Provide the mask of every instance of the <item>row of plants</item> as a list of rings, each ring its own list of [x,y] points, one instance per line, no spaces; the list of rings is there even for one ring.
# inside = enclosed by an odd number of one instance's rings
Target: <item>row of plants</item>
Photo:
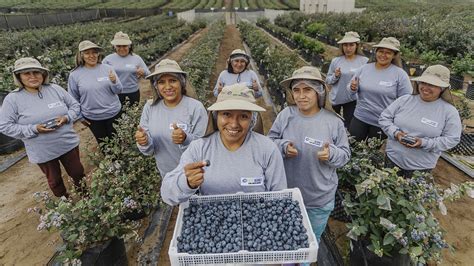
[[[202,37],[189,53],[185,55],[180,64],[188,74],[191,83],[197,95],[198,99],[207,107],[210,103],[208,98],[210,90],[209,89],[215,84],[210,84],[210,77],[214,67],[214,63],[217,59],[218,54],[221,41],[223,37],[225,28],[225,24],[223,21],[219,21],[209,26],[209,29],[205,36]]]
[[[404,4],[369,7],[361,13],[329,13],[309,15],[298,12],[294,12],[280,16],[274,21],[278,26],[285,27],[294,32],[300,32],[310,37],[317,38],[324,35],[328,40],[340,39],[346,31],[358,31],[364,42],[376,42],[387,36],[393,36],[400,40],[402,47],[402,53],[408,61],[418,61],[421,57],[429,63],[440,62],[450,64],[457,60],[463,60],[467,57],[472,60],[474,49],[473,43],[474,33],[471,29],[473,23],[471,14],[474,10],[472,5],[432,5],[420,3],[413,3],[409,5]]]
[[[208,9],[213,8],[218,9],[223,7],[224,5],[224,1],[222,0],[210,0],[206,1],[201,1],[198,5],[193,8],[198,9]]]
[[[133,1],[133,2],[125,0],[83,0],[79,1],[47,0],[5,0],[0,3],[0,7],[15,8],[20,8],[33,9],[37,8],[44,9],[68,9],[91,8],[146,8],[159,7],[163,5],[170,0],[147,0]]]
[[[5,55],[5,59],[0,64],[0,91],[9,91],[13,89],[13,83],[11,74],[13,63],[17,58],[28,56],[36,57],[51,69],[52,76],[52,82],[65,86],[69,72],[74,66],[74,56],[77,49],[77,45],[81,40],[88,39],[104,48],[103,55],[114,52],[110,41],[116,31],[123,31],[129,34],[134,44],[134,51],[144,59],[146,63],[150,63],[176,45],[184,40],[195,31],[205,26],[204,22],[198,22],[190,24],[163,16],[156,16],[127,22],[96,22],[78,25],[51,27],[38,30],[28,30],[19,32],[9,33],[7,38],[0,38],[0,52]],[[1,37],[7,37],[4,32]]]
[[[286,90],[279,86],[279,82],[291,75],[294,70],[299,67],[297,57],[294,53],[290,52],[285,48],[276,44],[263,32],[256,27],[246,22],[239,22],[238,27],[244,40],[251,50],[252,56],[259,66],[261,72],[267,81],[267,86],[271,92],[274,103],[279,106],[280,110],[284,108],[286,103]]]
[[[398,168],[390,169],[384,167],[384,154],[381,140],[373,138],[365,142],[351,142],[351,161],[338,171],[339,177],[339,189],[344,191],[345,197],[343,204],[345,210],[352,220],[346,225],[349,229],[347,236],[358,245],[367,246],[368,250],[379,257],[388,256],[394,258],[401,255],[410,258],[415,264],[440,263],[442,250],[451,246],[444,240],[445,234],[436,216],[439,210],[441,214],[446,215],[447,213],[445,202],[456,200],[467,194],[474,198],[474,182],[467,182],[451,186],[445,189],[436,184],[432,175],[428,173],[415,172],[412,178],[406,179],[397,174]]]

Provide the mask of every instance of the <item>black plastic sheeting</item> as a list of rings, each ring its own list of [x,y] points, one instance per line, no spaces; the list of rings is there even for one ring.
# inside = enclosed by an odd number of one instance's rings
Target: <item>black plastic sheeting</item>
[[[453,154],[458,154],[466,156],[474,156],[474,133],[462,133],[460,143],[450,150],[448,151]]]

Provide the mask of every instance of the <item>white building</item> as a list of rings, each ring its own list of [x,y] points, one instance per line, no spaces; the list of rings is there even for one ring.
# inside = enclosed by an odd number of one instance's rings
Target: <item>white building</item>
[[[333,12],[340,13],[359,12],[364,9],[355,9],[355,0],[300,0],[300,11],[308,14],[317,13],[322,13]]]

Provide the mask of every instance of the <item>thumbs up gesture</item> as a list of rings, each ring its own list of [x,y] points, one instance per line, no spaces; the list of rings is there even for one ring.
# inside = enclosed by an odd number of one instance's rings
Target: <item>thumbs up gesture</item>
[[[172,139],[173,143],[178,144],[182,144],[185,140],[187,136],[183,129],[179,128],[176,123],[173,123]]]
[[[351,82],[350,86],[351,90],[355,92],[356,91],[358,90],[359,82],[358,77],[356,77],[352,80],[351,81]]]
[[[184,166],[184,172],[187,179],[188,186],[193,189],[197,188],[198,187],[203,183],[204,179],[204,167],[208,165],[206,161],[198,161],[200,162],[196,162],[190,163]]]
[[[339,67],[335,69],[335,75],[336,77],[340,77],[341,75],[341,68]]]
[[[258,91],[259,88],[258,87],[257,81],[254,79],[252,79],[252,88],[254,91]]]
[[[287,145],[286,152],[286,157],[289,158],[293,158],[297,156],[298,154],[298,150],[295,148],[293,143],[291,142]]]
[[[140,126],[138,126],[138,128],[136,132],[135,133],[135,139],[138,144],[142,146],[144,146],[148,144],[148,140],[147,135],[144,129]]]
[[[222,90],[224,86],[225,85],[221,82],[219,82],[218,85],[218,92],[219,94]]]
[[[330,151],[329,144],[330,143],[326,142],[323,147],[323,149],[322,151],[318,151],[317,155],[319,160],[324,161],[328,161],[330,156]]]
[[[116,76],[112,70],[109,70],[109,72],[108,76],[110,81],[115,84],[117,79]]]
[[[138,78],[144,77],[145,73],[144,69],[138,66],[136,66],[136,74]]]

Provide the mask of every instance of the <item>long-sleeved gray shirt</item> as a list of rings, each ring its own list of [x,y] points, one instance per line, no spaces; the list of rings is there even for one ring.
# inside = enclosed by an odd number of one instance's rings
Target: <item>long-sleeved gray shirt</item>
[[[207,112],[201,102],[184,95],[179,104],[173,108],[167,107],[162,100],[152,106],[149,101],[145,104],[140,121],[140,126],[146,131],[148,138],[148,144],[145,146],[137,145],[140,151],[146,155],[154,155],[158,169],[162,177],[172,170],[178,165],[180,157],[184,151],[193,140],[200,138],[204,135],[207,127],[208,119]],[[183,144],[176,144],[172,142],[172,133],[173,129],[172,124],[175,123],[184,130],[187,136]]]
[[[353,92],[350,87],[350,81],[346,89],[353,94],[358,94],[357,104],[354,112],[354,116],[361,121],[374,126],[379,127],[378,122],[381,112],[398,98],[404,95],[412,93],[412,86],[407,74],[403,69],[392,64],[387,68],[378,71],[375,67],[375,63],[370,63],[361,67],[356,73],[352,79],[358,78],[359,84],[357,92]]]
[[[291,141],[298,152],[297,157],[284,159],[285,169],[289,188],[297,187],[301,190],[306,208],[317,208],[325,205],[334,199],[335,192],[337,188],[338,180],[336,169],[341,167],[349,161],[350,157],[350,150],[347,135],[342,120],[333,113],[322,108],[317,114],[310,116],[305,116],[301,114],[296,106],[289,106],[279,113],[268,135],[277,145],[282,155],[286,157],[286,150],[287,146]],[[320,161],[317,156],[317,151],[322,151],[325,143],[329,143],[329,152],[330,156],[328,161]]]
[[[255,91],[255,97],[257,98],[262,96],[262,89],[260,81],[256,73],[252,70],[248,69],[239,74],[230,73],[226,70],[222,71],[219,76],[213,91],[214,96],[218,97],[218,87],[221,82],[223,86],[227,86],[232,85],[238,83],[244,83],[248,87],[253,90],[253,86],[252,86],[254,79],[257,83],[258,87],[258,91]]]
[[[204,168],[204,180],[199,189],[199,192],[204,195],[227,194],[241,192],[252,192],[275,191],[287,188],[286,178],[281,155],[276,146],[270,139],[253,131],[249,131],[241,147],[235,151],[230,151],[223,145],[220,135],[218,131],[209,136],[192,142],[182,156],[178,166],[172,171],[167,174],[163,180],[161,190],[161,194],[163,201],[171,205],[176,205],[187,200],[191,196],[196,193],[197,189],[192,189],[188,186],[187,179],[184,173],[184,166],[190,163],[206,160],[210,161],[210,166]]]
[[[121,104],[117,95],[122,92],[122,83],[111,66],[104,64],[98,64],[93,68],[89,68],[81,66],[72,71],[69,76],[68,83],[68,92],[80,103],[82,116],[88,119],[95,120],[103,120],[112,118],[120,112],[121,108]],[[112,71],[117,76],[115,85],[109,79],[109,71]]]
[[[352,61],[347,60],[345,56],[341,56],[334,58],[331,62],[327,75],[326,79],[326,83],[331,86],[330,96],[330,100],[332,105],[338,105],[343,104],[357,100],[357,94],[350,93],[347,89],[347,86],[350,82],[353,76],[357,70],[368,62],[368,58],[360,55],[356,55],[356,56]],[[338,77],[336,77],[335,72],[336,68],[341,68],[341,75]]]
[[[55,84],[43,85],[40,90],[42,97],[41,99],[38,93],[33,93],[29,92],[25,89],[18,89],[13,91],[6,96],[0,111],[0,132],[8,136],[15,138],[20,139],[24,142],[26,151],[30,162],[35,163],[43,163],[56,158],[75,148],[79,143],[79,138],[73,128],[73,123],[80,113],[80,107],[78,102],[68,94],[66,90]],[[38,133],[36,126],[50,120],[62,116],[67,116],[68,122],[55,130],[47,133]]]
[[[395,163],[403,169],[408,170],[416,170],[433,169],[436,165],[438,159],[442,152],[452,148],[459,143],[462,130],[462,126],[458,111],[454,106],[441,99],[431,102],[426,102],[421,99],[419,95],[406,95],[399,98],[386,109],[381,115],[379,122],[380,126],[389,138],[386,147],[387,156]],[[420,148],[407,148],[395,139],[395,132],[402,131],[412,136],[421,138],[422,143]]]
[[[143,68],[144,70],[144,75],[147,76],[151,73],[141,57],[135,54],[130,54],[124,57],[120,56],[116,52],[105,57],[102,62],[109,65],[113,67],[117,74],[122,84],[123,88],[122,93],[132,93],[138,91],[138,78],[136,72],[138,67]]]

